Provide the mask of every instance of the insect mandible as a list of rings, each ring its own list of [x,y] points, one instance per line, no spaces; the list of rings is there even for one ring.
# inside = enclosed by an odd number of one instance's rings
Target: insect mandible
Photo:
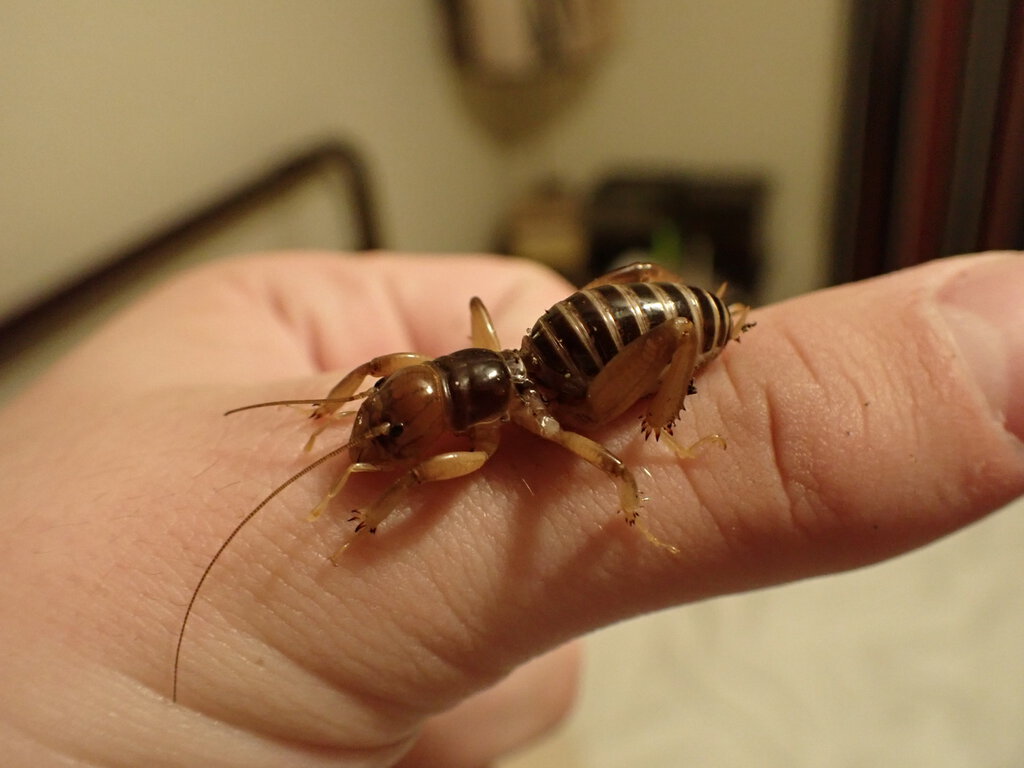
[[[676,276],[654,263],[636,263],[601,276],[545,312],[515,350],[502,349],[487,309],[477,297],[470,302],[473,347],[433,359],[407,352],[382,355],[360,365],[343,377],[323,399],[262,402],[227,412],[280,405],[313,405],[312,419],[320,423],[306,443],[307,451],[332,419],[355,415],[349,441],[325,454],[277,487],[239,522],[211,558],[191,595],[178,635],[174,664],[172,698],[177,699],[179,661],[186,628],[199,592],[215,563],[242,528],[279,493],[318,466],[348,451],[351,462],[312,512],[317,518],[354,473],[389,471],[402,473],[370,506],[351,512],[356,534],[374,531],[416,485],[465,476],[480,469],[498,449],[502,424],[510,421],[539,437],[560,445],[609,476],[618,488],[619,507],[630,526],[636,526],[651,543],[675,553],[679,550],[655,537],[639,519],[641,497],[633,474],[620,458],[580,432],[613,421],[642,399],[648,399],[640,425],[645,437],[663,438],[680,457],[689,458],[697,445],[707,442],[725,443],[719,435],[708,435],[686,449],[670,437],[687,395],[694,393],[693,374],[749,328],[747,305],[723,303],[722,294],[684,285]],[[440,438],[452,435],[468,437],[468,450],[432,453]],[[344,403],[363,400],[356,413],[340,411]],[[359,392],[366,377],[378,378],[374,386]],[[336,559],[352,541],[348,540],[331,559]]]

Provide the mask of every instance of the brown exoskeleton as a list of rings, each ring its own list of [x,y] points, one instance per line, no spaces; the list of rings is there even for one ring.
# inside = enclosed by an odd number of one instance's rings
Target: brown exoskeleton
[[[375,532],[379,524],[400,505],[406,492],[420,484],[465,476],[481,468],[497,450],[502,424],[509,421],[574,453],[609,476],[618,486],[619,506],[630,526],[637,526],[650,542],[676,553],[678,549],[657,539],[638,519],[641,497],[631,470],[605,446],[577,432],[615,420],[642,398],[650,398],[641,422],[644,436],[662,437],[683,458],[699,443],[724,440],[711,434],[689,448],[678,446],[670,437],[697,370],[746,330],[748,307],[738,304],[726,306],[719,295],[686,285],[657,265],[642,263],[621,268],[595,280],[548,310],[525,336],[519,350],[502,350],[487,309],[477,297],[470,302],[473,347],[434,359],[408,352],[378,356],[352,370],[321,400],[261,403],[232,411],[275,405],[307,404],[316,406],[311,417],[322,422],[305,445],[309,450],[330,419],[352,414],[338,413],[344,403],[362,398],[348,443],[334,449],[284,482],[242,519],[211,559],[190,598],[178,637],[172,698],[176,698],[178,665],[186,626],[197,596],[211,568],[238,532],[275,496],[306,473],[347,450],[352,461],[311,514],[316,518],[342,489],[353,473],[386,471],[402,473],[369,507],[352,511],[356,532]],[[470,449],[435,453],[436,443],[447,435],[467,436]],[[368,376],[379,379],[369,391],[357,391]]]

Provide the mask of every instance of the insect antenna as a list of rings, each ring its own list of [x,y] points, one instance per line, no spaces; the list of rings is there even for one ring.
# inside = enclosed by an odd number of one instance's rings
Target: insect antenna
[[[239,522],[223,542],[209,561],[191,595],[179,630],[174,660],[172,690],[172,702],[177,702],[178,678],[180,657],[186,629],[201,588],[215,564],[239,532],[273,499],[292,484],[314,469],[348,449],[351,443],[347,443],[333,449],[301,469],[277,487],[268,495]]]
[[[231,415],[240,412],[255,409],[269,407],[289,405],[321,405],[325,403],[342,403],[364,398],[369,394],[370,389],[344,398],[333,398],[299,399],[271,401],[256,403],[234,408],[225,412],[224,415]]]

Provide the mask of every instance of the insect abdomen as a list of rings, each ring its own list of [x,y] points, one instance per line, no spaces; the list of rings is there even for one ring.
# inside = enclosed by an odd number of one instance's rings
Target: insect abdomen
[[[694,325],[700,364],[717,355],[731,336],[731,315],[722,300],[704,289],[666,282],[606,284],[577,292],[550,308],[535,324],[523,342],[523,357],[532,378],[544,386],[569,398],[584,397],[593,378],[628,344],[664,322],[677,317],[689,319]]]

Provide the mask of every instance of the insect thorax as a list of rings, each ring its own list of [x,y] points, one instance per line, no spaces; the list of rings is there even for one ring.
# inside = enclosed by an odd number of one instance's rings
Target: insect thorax
[[[460,434],[475,424],[500,418],[507,414],[513,392],[512,375],[502,354],[482,348],[468,348],[435,359],[433,363],[442,373],[442,379],[448,395],[449,417],[452,429]]]

